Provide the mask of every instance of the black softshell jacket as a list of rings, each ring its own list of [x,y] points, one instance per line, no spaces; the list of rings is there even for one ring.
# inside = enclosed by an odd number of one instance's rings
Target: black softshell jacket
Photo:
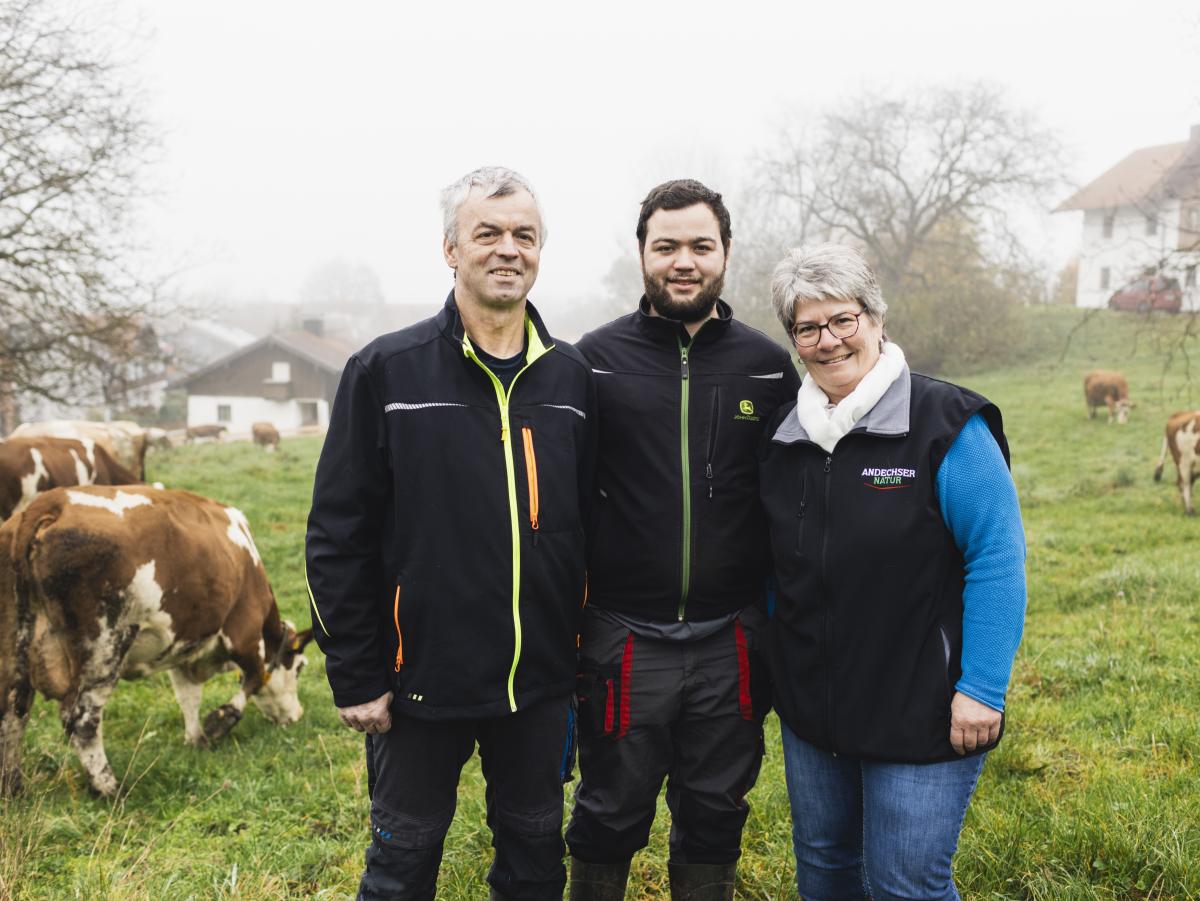
[[[589,368],[575,349],[550,337],[533,306],[527,305],[528,360],[507,391],[479,361],[466,338],[452,295],[438,316],[377,339],[351,358],[342,376],[317,470],[307,536],[306,567],[316,640],[326,655],[327,675],[338,707],[363,703],[394,689],[396,710],[418,718],[447,719],[503,715],[573,689],[579,614],[585,591],[584,506],[593,476],[595,445],[595,391]]]
[[[597,466],[597,490],[589,554],[589,604],[655,621],[700,621],[734,613],[761,598],[769,567],[767,530],[758,497],[756,450],[765,425],[777,407],[795,398],[800,380],[788,352],[756,330],[732,319],[730,306],[718,301],[718,317],[707,321],[690,339],[682,323],[650,315],[644,297],[638,310],[584,336],[577,345],[595,372],[600,409],[600,449]]]

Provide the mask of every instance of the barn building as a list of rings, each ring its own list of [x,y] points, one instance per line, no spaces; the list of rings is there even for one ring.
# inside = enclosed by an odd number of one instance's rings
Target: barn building
[[[328,425],[330,409],[344,365],[355,348],[324,335],[321,320],[305,320],[303,330],[274,333],[237,350],[172,383],[187,392],[187,424],[191,426],[216,423],[226,426],[231,434],[249,433],[253,422],[267,421],[284,430],[312,427],[323,428]]]

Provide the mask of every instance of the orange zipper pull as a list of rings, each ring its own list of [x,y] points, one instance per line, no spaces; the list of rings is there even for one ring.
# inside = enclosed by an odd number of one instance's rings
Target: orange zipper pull
[[[398,643],[395,661],[395,672],[399,673],[404,661],[403,656],[402,636],[399,623],[398,611],[400,596],[400,586],[397,584],[394,601],[394,620]]]

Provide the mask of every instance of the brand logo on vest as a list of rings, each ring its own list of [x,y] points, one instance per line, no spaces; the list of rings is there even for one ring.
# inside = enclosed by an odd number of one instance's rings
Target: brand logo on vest
[[[901,468],[879,468],[865,467],[861,474],[864,486],[877,490],[891,490],[910,487],[915,483],[917,473],[915,469]]]
[[[739,414],[734,417],[735,420],[758,422],[761,417],[755,414],[755,408],[752,400],[744,399],[739,402]]]

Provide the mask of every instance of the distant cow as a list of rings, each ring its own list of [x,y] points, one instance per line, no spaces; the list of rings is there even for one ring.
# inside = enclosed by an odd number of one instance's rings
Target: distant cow
[[[1154,481],[1161,481],[1165,460],[1169,449],[1177,469],[1177,482],[1186,515],[1195,515],[1192,494],[1192,486],[1200,474],[1200,410],[1174,413],[1166,424],[1159,460],[1154,473]]]
[[[0,529],[0,555],[13,561],[0,568],[0,795],[20,789],[20,743],[35,690],[59,703],[62,723],[96,793],[112,797],[119,786],[106,757],[102,735],[102,713],[118,678],[135,679],[166,670],[183,713],[186,741],[196,746],[221,738],[238,722],[250,698],[268,719],[284,725],[302,716],[296,684],[311,629],[299,634],[281,617],[245,518],[237,509],[182,491],[132,486],[59,489],[46,493]],[[243,673],[238,691],[201,723],[199,717],[203,682],[217,672],[235,667]]]
[[[1129,400],[1128,384],[1123,374],[1115,371],[1095,370],[1088,373],[1084,379],[1085,400],[1089,418],[1094,418],[1098,407],[1107,406],[1109,424],[1115,421],[1120,424],[1127,423],[1132,404]]]
[[[255,444],[263,447],[268,452],[274,452],[278,447],[280,440],[279,432],[271,422],[260,421],[252,424],[252,436]]]
[[[210,440],[219,442],[222,438],[223,434],[227,431],[227,427],[217,424],[205,424],[203,425],[191,426],[186,429],[186,443],[190,444],[199,441]]]
[[[75,440],[56,438],[11,438],[0,442],[0,521],[26,508],[40,492],[60,486],[103,484],[108,485],[132,484],[141,481],[118,463],[100,446],[90,439]]]
[[[133,421],[123,420],[106,422],[82,420],[57,420],[20,424],[9,437],[49,437],[82,440],[92,440],[135,476],[138,482],[144,479],[144,460],[147,448],[147,431]]]

